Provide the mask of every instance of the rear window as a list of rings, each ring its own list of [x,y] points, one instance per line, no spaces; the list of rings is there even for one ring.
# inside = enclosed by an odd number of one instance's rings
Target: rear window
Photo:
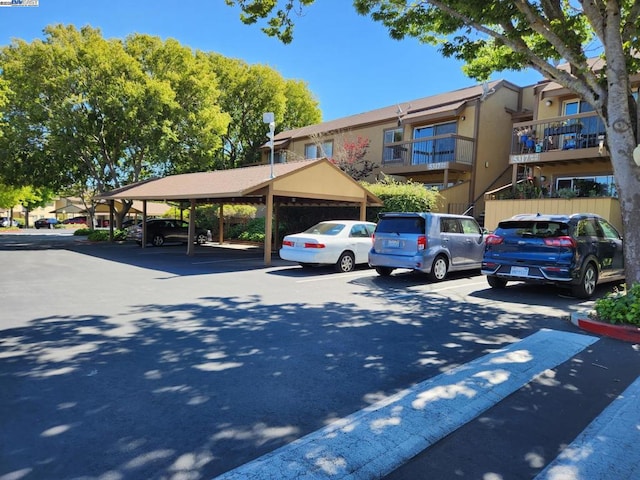
[[[425,219],[421,217],[385,217],[380,220],[375,231],[382,233],[395,233],[418,234],[424,234],[425,230]]]
[[[495,233],[499,235],[506,236],[532,237],[539,238],[555,237],[560,236],[565,236],[569,234],[569,228],[567,224],[562,222],[532,221],[507,221],[499,224]]]
[[[324,235],[333,236],[337,235],[345,228],[345,224],[331,223],[320,223],[311,227],[304,232],[303,233]]]

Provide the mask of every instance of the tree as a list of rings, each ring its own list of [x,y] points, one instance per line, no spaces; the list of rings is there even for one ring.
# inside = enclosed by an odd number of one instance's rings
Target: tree
[[[474,79],[485,80],[495,71],[534,69],[545,77],[558,83],[591,104],[604,123],[620,200],[625,238],[625,258],[627,281],[640,282],[640,230],[633,226],[634,216],[640,209],[640,166],[633,161],[633,152],[638,142],[637,104],[631,95],[630,75],[640,71],[640,58],[637,54],[640,47],[640,2],[636,0],[583,0],[579,2],[552,0],[494,0],[480,1],[452,0],[428,0],[412,2],[393,0],[354,0],[353,4],[358,12],[384,24],[392,38],[414,37],[425,43],[438,46],[444,56],[466,61],[464,72]],[[268,18],[268,24],[262,30],[289,43],[293,38],[294,16],[305,6],[312,4],[314,0],[226,0],[227,4],[241,6],[243,23],[252,23]],[[604,62],[591,61],[597,55],[596,51]],[[558,67],[563,60],[570,68]]]
[[[218,54],[212,53],[208,55],[211,66],[219,81],[221,90],[220,104],[223,110],[231,115],[231,121],[223,138],[222,156],[218,156],[218,168],[231,168],[259,162],[261,157],[259,147],[265,143],[269,126],[263,122],[263,113],[274,112],[277,133],[284,130],[296,128],[320,121],[321,117],[317,101],[313,98],[304,82],[283,79],[278,72],[265,65],[250,65],[241,60],[228,58]]]
[[[4,157],[0,172],[10,184],[43,186],[58,192],[66,190],[81,192],[85,198],[153,176],[169,173],[200,170],[209,166],[214,152],[222,144],[221,137],[229,121],[229,116],[221,111],[217,101],[219,94],[215,77],[204,60],[173,40],[162,42],[159,38],[135,34],[123,41],[104,39],[98,29],[58,25],[45,28],[45,39],[29,43],[17,40],[0,52],[0,72],[9,89],[3,115],[6,123],[0,143],[0,150]],[[129,209],[126,205],[120,213],[119,222]]]

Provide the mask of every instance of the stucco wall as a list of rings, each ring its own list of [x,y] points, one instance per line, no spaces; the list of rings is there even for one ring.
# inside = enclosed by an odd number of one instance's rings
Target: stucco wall
[[[490,188],[494,181],[502,175],[509,164],[510,144],[513,129],[511,115],[506,109],[517,110],[519,100],[519,91],[508,88],[500,88],[479,105],[479,113],[477,127],[477,158],[475,174],[471,193],[473,201],[477,199],[475,215],[479,215],[484,209],[484,202],[483,193]]]

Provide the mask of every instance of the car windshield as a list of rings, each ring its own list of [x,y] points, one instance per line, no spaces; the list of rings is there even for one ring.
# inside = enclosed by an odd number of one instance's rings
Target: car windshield
[[[498,227],[499,232],[495,232],[501,235],[542,238],[562,236],[568,235],[569,229],[567,224],[562,222],[544,221],[508,221],[506,222],[501,222]]]
[[[321,235],[326,235],[333,236],[337,235],[345,228],[345,224],[331,223],[320,223],[311,227],[302,233]]]

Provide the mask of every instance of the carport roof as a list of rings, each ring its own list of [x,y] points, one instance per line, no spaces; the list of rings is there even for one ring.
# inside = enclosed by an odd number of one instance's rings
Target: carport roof
[[[310,204],[361,204],[366,201],[367,205],[383,205],[379,199],[326,159],[318,159],[268,165],[262,165],[232,169],[175,175],[140,182],[122,187],[103,194],[99,198],[110,200],[121,199],[138,200],[181,201],[194,200],[199,203],[264,203],[270,188],[273,196],[279,198],[281,203]]]

